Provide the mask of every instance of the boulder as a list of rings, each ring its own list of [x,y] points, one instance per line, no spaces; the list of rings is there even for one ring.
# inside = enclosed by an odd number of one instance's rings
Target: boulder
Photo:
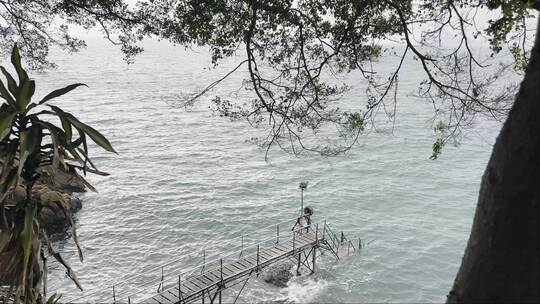
[[[267,268],[266,269],[263,274],[263,278],[265,282],[273,285],[279,287],[286,287],[288,282],[293,276],[291,269],[295,266],[289,262],[283,262],[278,264],[272,265]]]

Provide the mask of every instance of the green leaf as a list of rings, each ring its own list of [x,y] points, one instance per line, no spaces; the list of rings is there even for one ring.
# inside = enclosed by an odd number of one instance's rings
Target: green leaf
[[[5,76],[7,80],[8,86],[8,88],[12,95],[15,96],[17,95],[17,85],[14,79],[8,71],[2,66],[1,65],[0,69]]]
[[[80,86],[84,86],[88,87],[86,84],[82,83],[75,83],[77,84],[72,84],[60,89],[55,90],[50,93],[44,97],[41,101],[38,102],[38,104],[42,104],[46,102],[51,99],[58,97],[67,93]]]
[[[2,182],[0,185],[0,201],[3,201],[7,195],[9,191],[15,184],[17,180],[17,171],[14,169],[8,169],[4,175],[4,172],[2,178]]]
[[[10,134],[15,116],[16,116],[16,113],[8,113],[4,115],[4,113],[0,113],[0,141]]]
[[[24,112],[32,97],[35,91],[35,81],[27,79],[23,80],[23,81],[19,87],[18,94],[16,99],[16,103],[19,110],[19,111]]]
[[[21,62],[21,58],[18,46],[15,44],[12,51],[11,58],[11,62],[15,68],[19,78],[19,85],[21,85],[22,84],[24,80],[28,79],[28,76],[26,72],[23,68]]]
[[[20,175],[24,166],[25,166],[26,160],[30,155],[39,149],[41,143],[42,135],[41,128],[37,126],[33,126],[28,130],[21,132],[21,141],[19,155],[20,160],[19,161],[19,165],[17,174]]]
[[[9,105],[16,110],[15,101],[6,88],[2,80],[0,78],[0,97],[1,97],[6,100]]]
[[[52,110],[56,112],[59,116],[64,117],[70,121],[72,125],[76,127],[77,129],[81,130],[91,138],[96,144],[100,146],[107,151],[117,153],[112,146],[108,140],[99,132],[93,128],[81,122],[71,114],[66,112],[55,106],[50,106]]]
[[[26,279],[28,267],[29,258],[32,251],[32,245],[34,230],[33,226],[36,213],[37,209],[36,205],[28,206],[25,211],[24,227],[21,233],[21,237],[23,250],[23,291],[25,282],[26,284]]]
[[[61,161],[59,153],[59,144],[58,133],[63,131],[61,129],[52,124],[51,123],[39,120],[35,120],[34,123],[42,126],[50,131],[51,140],[53,145],[53,167],[58,168],[59,164]]]
[[[72,138],[72,128],[71,124],[68,119],[64,118],[66,117],[59,116],[60,120],[61,120],[62,126],[65,132],[67,141],[68,143],[71,142]]]

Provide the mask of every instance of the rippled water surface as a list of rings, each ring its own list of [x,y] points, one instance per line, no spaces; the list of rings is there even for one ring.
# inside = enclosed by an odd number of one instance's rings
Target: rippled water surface
[[[372,130],[347,154],[330,158],[312,155],[297,157],[276,150],[271,151],[269,161],[265,161],[265,151],[247,141],[262,134],[242,122],[232,122],[212,114],[204,100],[190,110],[171,106],[179,99],[176,95],[199,90],[225,73],[232,62],[215,70],[210,69],[208,57],[204,51],[187,51],[162,43],[150,43],[134,65],[127,66],[122,60],[120,52],[103,42],[90,40],[88,49],[71,56],[58,52],[53,57],[60,67],[55,71],[36,75],[38,94],[75,82],[86,82],[90,88],[79,89],[56,102],[107,135],[120,154],[114,155],[93,149],[96,165],[113,175],[106,177],[88,177],[100,193],[82,193],[84,207],[77,215],[77,225],[85,257],[83,264],[77,260],[75,248],[71,240],[58,240],[55,244],[65,255],[77,273],[86,292],[78,291],[57,264],[50,265],[49,286],[65,294],[65,299],[74,299],[101,289],[110,293],[111,284],[125,280],[155,266],[182,257],[186,267],[200,261],[204,247],[208,255],[219,254],[229,241],[238,244],[238,237],[243,234],[249,239],[251,230],[270,225],[295,216],[299,207],[299,181],[310,181],[305,196],[306,204],[313,205],[317,219],[326,219],[335,230],[342,230],[352,237],[360,237],[367,245],[361,252],[336,262],[329,258],[322,258],[315,275],[295,277],[285,289],[267,285],[261,278],[251,281],[239,301],[351,302],[444,302],[459,265],[471,224],[481,175],[499,126],[492,124],[478,125],[468,132],[459,147],[448,146],[438,161],[429,161],[434,135],[432,129],[432,109],[429,102],[412,97],[423,75],[414,64],[408,65],[401,76],[396,125],[393,133],[385,125],[379,130]],[[348,82],[353,89],[341,100],[351,108],[362,109],[366,100],[360,86],[351,75]],[[235,91],[244,75],[238,74],[213,92],[224,94]],[[140,280],[156,279],[156,272]]]

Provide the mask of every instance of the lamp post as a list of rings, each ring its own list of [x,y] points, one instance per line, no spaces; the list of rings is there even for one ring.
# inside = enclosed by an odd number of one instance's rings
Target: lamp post
[[[299,187],[301,191],[301,205],[300,216],[302,216],[304,207],[303,206],[303,193],[306,188],[307,190],[308,182],[300,182]]]

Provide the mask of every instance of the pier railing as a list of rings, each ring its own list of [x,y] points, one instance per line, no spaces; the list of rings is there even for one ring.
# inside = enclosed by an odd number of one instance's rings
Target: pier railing
[[[157,293],[163,292],[174,288],[181,290],[182,281],[194,278],[209,270],[220,270],[223,275],[223,265],[234,262],[240,258],[247,256],[256,257],[257,265],[256,270],[259,271],[259,250],[283,242],[292,242],[293,251],[294,253],[297,236],[307,232],[315,232],[317,242],[319,241],[337,257],[339,257],[339,250],[347,241],[347,251],[355,250],[361,246],[356,247],[345,236],[343,232],[338,236],[332,230],[324,220],[320,225],[318,223],[291,229],[296,222],[290,220],[251,231],[225,243],[226,248],[215,254],[207,255],[206,249],[202,250],[200,260],[189,267],[184,266],[190,262],[184,257],[178,258],[112,284],[108,288],[87,294],[73,301],[80,303],[136,303],[153,296]],[[272,235],[262,239],[258,237]],[[246,235],[251,241],[246,241]]]

